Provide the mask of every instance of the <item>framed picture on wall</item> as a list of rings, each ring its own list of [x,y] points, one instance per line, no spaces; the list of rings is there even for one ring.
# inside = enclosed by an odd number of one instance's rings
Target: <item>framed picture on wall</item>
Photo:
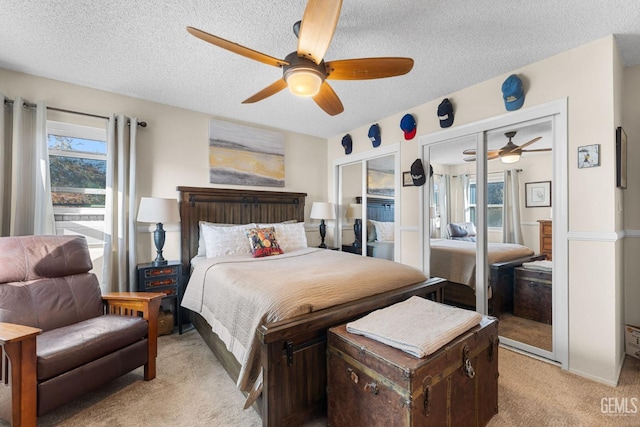
[[[527,208],[532,207],[551,207],[551,181],[543,181],[539,182],[535,182],[525,183],[525,197],[526,195],[525,205]]]
[[[578,168],[589,168],[593,167],[600,166],[600,144],[595,144],[591,145],[583,146],[578,147]]]
[[[618,188],[625,189],[627,188],[627,136],[622,127],[617,127],[616,132],[616,184]]]
[[[403,186],[414,186],[413,180],[410,171],[407,171],[403,172]]]

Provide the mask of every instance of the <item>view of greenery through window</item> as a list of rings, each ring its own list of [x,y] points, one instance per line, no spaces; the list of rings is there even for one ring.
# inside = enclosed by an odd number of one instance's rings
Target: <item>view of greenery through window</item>
[[[500,181],[487,183],[487,226],[499,228],[502,227],[502,219],[504,191],[504,182]],[[476,224],[476,183],[469,183],[469,221]]]
[[[106,171],[106,145],[105,141],[100,141],[48,134],[48,140],[52,194],[54,208],[61,207],[103,208],[105,203]]]

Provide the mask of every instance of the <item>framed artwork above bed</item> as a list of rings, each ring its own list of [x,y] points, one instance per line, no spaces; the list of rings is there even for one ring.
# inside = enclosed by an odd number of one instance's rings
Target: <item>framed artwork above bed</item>
[[[219,120],[211,119],[209,129],[209,182],[213,184],[231,184],[247,186],[260,186],[285,187],[285,156],[284,135],[280,132],[247,126]]]

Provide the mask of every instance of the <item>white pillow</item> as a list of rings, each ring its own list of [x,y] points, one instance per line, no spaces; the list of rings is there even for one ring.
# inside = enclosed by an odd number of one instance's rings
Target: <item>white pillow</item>
[[[251,255],[251,246],[249,241],[246,236],[246,230],[255,226],[255,224],[228,226],[217,226],[210,224],[202,224],[201,227],[205,247],[206,257],[209,258],[238,255],[242,255],[246,254]]]
[[[214,223],[203,221],[199,221],[199,234],[198,251],[196,256],[206,256],[206,250],[203,233],[203,225],[206,225],[218,227],[229,227],[238,226],[238,224],[230,224]],[[247,228],[254,228],[256,224],[250,223],[251,224],[241,225]]]
[[[295,223],[258,224],[258,227],[263,228],[270,227],[274,227],[278,243],[284,253],[304,248],[307,248],[307,240],[304,226],[304,222],[297,222]]]
[[[376,241],[380,242],[385,241],[394,241],[394,234],[395,226],[394,222],[384,222],[371,220],[371,223],[373,223],[376,231]]]

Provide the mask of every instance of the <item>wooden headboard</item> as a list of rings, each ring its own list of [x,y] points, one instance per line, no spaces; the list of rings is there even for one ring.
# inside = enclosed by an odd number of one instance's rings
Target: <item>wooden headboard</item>
[[[394,207],[395,203],[394,199],[374,197],[367,197],[367,219],[384,222],[395,222],[394,211]],[[356,199],[357,203],[362,204],[362,197],[358,196]]]
[[[306,193],[231,189],[186,187],[179,186],[177,189],[179,193],[179,204],[181,220],[181,260],[184,273],[190,272],[190,260],[198,253],[199,221],[228,224],[265,223],[273,223],[291,220],[304,221],[304,212]]]

